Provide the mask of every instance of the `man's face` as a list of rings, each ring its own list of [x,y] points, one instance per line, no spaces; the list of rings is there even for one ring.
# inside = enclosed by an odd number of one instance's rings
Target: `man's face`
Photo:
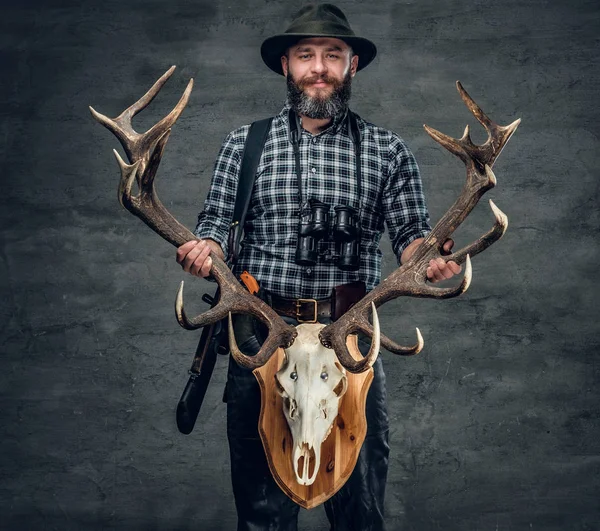
[[[309,38],[300,41],[288,49],[287,55],[282,57],[282,69],[287,78],[288,92],[288,99],[298,113],[316,119],[332,118],[347,106],[350,95],[351,81],[356,72],[358,61],[358,56],[352,54],[350,47],[342,40],[333,38]]]

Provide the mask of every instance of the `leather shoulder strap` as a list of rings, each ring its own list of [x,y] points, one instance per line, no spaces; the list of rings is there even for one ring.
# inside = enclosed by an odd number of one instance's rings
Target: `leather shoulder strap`
[[[244,222],[250,202],[257,169],[273,118],[262,119],[252,123],[249,130],[244,147],[233,216],[229,236],[229,250],[228,263],[233,264],[237,259],[240,241],[242,235]]]
[[[358,124],[356,115],[350,110],[348,110],[348,119],[349,133],[357,151],[360,151],[361,140],[361,136]]]

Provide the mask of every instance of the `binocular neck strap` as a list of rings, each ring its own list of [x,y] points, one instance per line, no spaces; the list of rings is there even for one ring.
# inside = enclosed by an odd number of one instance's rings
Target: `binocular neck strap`
[[[358,201],[358,211],[361,212],[362,201],[361,184],[362,179],[361,172],[361,137],[356,117],[349,108],[347,114],[347,124],[349,135],[354,143],[355,153],[356,173],[355,171],[356,179],[356,189]]]
[[[302,179],[299,144],[301,129],[300,118],[291,108],[288,115],[289,122],[290,140],[294,149],[295,163],[295,168],[298,185],[298,195],[299,205],[302,206],[303,196]],[[349,108],[347,111],[347,124],[349,135],[353,142],[355,150],[356,174],[356,189],[359,205],[359,213],[361,210],[362,197],[361,182],[361,160],[360,156],[361,150],[361,138],[356,117]]]
[[[301,130],[301,124],[298,115],[290,108],[289,114],[290,140],[293,146],[295,159],[295,169],[297,178],[298,190],[298,203],[302,209],[303,194],[301,169],[299,145]]]

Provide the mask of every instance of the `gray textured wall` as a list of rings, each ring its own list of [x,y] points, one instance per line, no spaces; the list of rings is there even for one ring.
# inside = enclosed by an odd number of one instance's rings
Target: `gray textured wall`
[[[193,227],[220,143],[230,129],[279,111],[284,98],[284,83],[261,63],[258,49],[264,38],[279,31],[297,5],[279,1],[193,2],[144,0],[81,2],[55,0],[42,2],[4,2],[1,37],[1,121],[0,370],[0,528],[5,529],[235,529],[235,515],[229,479],[222,393],[226,360],[220,359],[196,429],[189,437],[176,432],[174,412],[198,336],[178,328],[172,310],[175,291],[184,275],[174,261],[174,249],[117,205],[118,169],[110,151],[118,142],[89,116],[88,104],[113,117],[138,98],[172,64],[179,65],[175,76],[135,124],[142,131],[171,109],[191,76],[197,81],[189,104],[174,130],[157,180],[163,203],[184,223]],[[437,220],[457,195],[465,178],[462,164],[435,144],[421,129],[424,122],[456,137],[469,122],[478,141],[485,137],[455,92],[454,81],[459,78],[488,114],[503,124],[522,116],[522,124],[495,166],[499,186],[488,194],[510,217],[507,236],[474,261],[474,280],[468,293],[453,301],[398,300],[382,308],[383,328],[408,344],[419,325],[427,342],[422,355],[403,359],[384,353],[389,382],[392,456],[386,505],[389,530],[600,530],[598,500],[600,452],[597,274],[598,254],[598,36],[600,12],[596,1],[548,0],[489,2],[478,0],[371,2],[366,6],[349,0],[341,2],[356,31],[378,42],[379,58],[356,78],[352,107],[363,117],[401,133],[420,162],[432,219]],[[484,200],[457,234],[459,244],[480,236],[493,222]],[[328,529],[322,509],[300,513],[304,529]],[[188,278],[186,299],[199,311],[206,283]],[[394,265],[388,253],[386,272]]]

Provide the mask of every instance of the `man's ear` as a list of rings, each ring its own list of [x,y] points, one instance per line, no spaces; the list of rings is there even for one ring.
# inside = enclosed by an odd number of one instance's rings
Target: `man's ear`
[[[353,55],[351,59],[351,75],[353,76],[356,74],[358,66],[359,56],[357,55]]]
[[[281,61],[282,69],[285,77],[286,76],[287,78],[288,68],[288,59],[285,55],[281,57]]]

